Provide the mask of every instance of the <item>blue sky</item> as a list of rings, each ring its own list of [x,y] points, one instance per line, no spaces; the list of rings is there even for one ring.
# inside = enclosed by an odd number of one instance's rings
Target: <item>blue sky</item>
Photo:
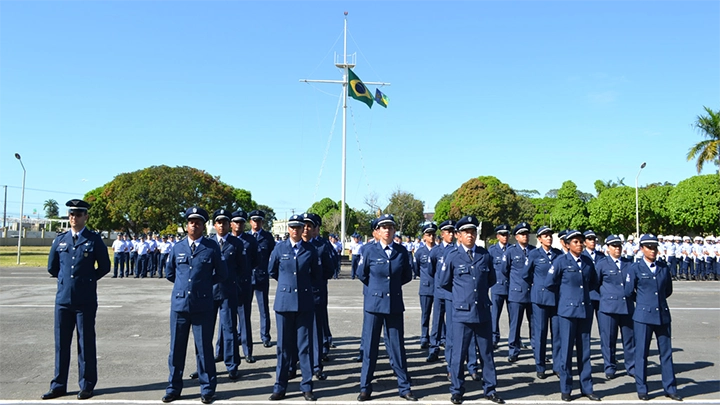
[[[52,197],[62,204],[112,180],[115,175],[159,164],[196,166],[234,186],[250,190],[256,202],[273,206],[279,218],[304,209],[323,197],[340,200],[341,134],[340,85],[299,83],[300,79],[342,79],[333,57],[342,55],[343,12],[348,10],[348,53],[357,53],[356,73],[362,80],[392,83],[382,89],[391,98],[388,109],[348,100],[347,149],[347,202],[353,208],[365,208],[364,199],[374,192],[383,206],[396,188],[415,194],[431,212],[438,199],[474,176],[492,175],[516,189],[535,189],[543,194],[570,179],[583,191],[594,192],[593,181],[622,179],[633,186],[641,162],[648,162],[640,177],[640,184],[669,181],[673,184],[696,174],[694,163],[684,159],[689,147],[702,139],[691,126],[705,106],[720,110],[720,2],[714,1],[403,2],[87,1],[1,1],[0,6],[0,185],[8,185],[7,210],[10,216],[19,214],[22,168],[12,154],[20,152],[27,171],[24,213],[42,212],[42,202]]]

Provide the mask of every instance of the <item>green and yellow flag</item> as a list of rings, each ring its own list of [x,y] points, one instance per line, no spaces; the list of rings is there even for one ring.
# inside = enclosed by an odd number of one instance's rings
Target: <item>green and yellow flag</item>
[[[375,101],[380,105],[386,108],[387,108],[388,102],[389,101],[387,96],[378,89],[376,89],[375,97]]]
[[[370,109],[373,103],[373,98],[366,87],[360,79],[352,70],[348,68],[349,75],[348,79],[349,85],[348,95],[353,98],[367,104]]]

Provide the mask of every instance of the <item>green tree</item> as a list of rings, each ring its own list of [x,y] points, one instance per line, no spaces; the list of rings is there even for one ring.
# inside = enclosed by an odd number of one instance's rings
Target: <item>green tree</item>
[[[501,223],[512,224],[517,223],[520,215],[519,197],[509,186],[493,176],[481,176],[469,180],[463,184],[453,193],[454,197],[451,203],[450,218],[458,219],[466,215],[474,215],[481,221],[486,221],[496,225]]]
[[[403,235],[413,236],[419,233],[421,225],[424,221],[424,202],[416,199],[412,193],[406,192],[398,189],[391,194],[388,205],[383,212],[388,213],[394,216],[398,232]]]
[[[100,231],[123,230],[125,229],[117,225],[119,224],[113,221],[107,208],[108,202],[107,196],[105,194],[104,186],[102,186],[89,191],[84,195],[83,199],[91,205],[88,211],[89,217],[86,226],[90,229],[94,229]]]
[[[46,218],[55,219],[59,217],[59,205],[57,201],[53,199],[49,199],[44,202],[43,207],[45,211],[46,215],[45,216]]]
[[[534,214],[531,221],[529,221],[531,226],[535,230],[541,226],[548,226],[553,227],[552,212],[556,199],[548,197],[543,197],[541,198],[532,198],[531,202],[534,208]]]
[[[558,230],[563,229],[571,229],[582,230],[586,229],[589,224],[587,214],[586,203],[582,197],[585,193],[579,192],[574,182],[569,180],[564,182],[562,186],[557,192],[557,199],[552,211],[553,223]]]
[[[589,214],[589,225],[595,232],[602,235],[619,234],[628,235],[635,232],[635,189],[627,186],[607,187],[594,199],[586,206]]]
[[[370,226],[371,221],[376,217],[375,213],[369,210],[353,210],[354,221],[353,230],[359,234],[363,236],[372,236],[372,230]]]
[[[594,187],[596,191],[596,195],[599,196],[602,191],[608,188],[613,188],[623,186],[625,187],[624,178],[618,178],[616,182],[612,180],[602,181],[604,180],[595,180]]]
[[[714,111],[708,107],[704,107],[707,114],[698,116],[696,121],[693,125],[700,134],[707,139],[699,142],[690,148],[687,154],[687,162],[696,159],[696,165],[697,173],[700,174],[705,164],[710,163],[715,164],[718,168],[718,174],[720,174],[720,111]]]
[[[660,185],[654,184],[646,186],[640,193],[639,200],[640,211],[641,213],[640,219],[641,231],[643,230],[657,234],[669,234],[677,229],[671,222],[671,215],[670,211],[667,207],[667,201],[674,187],[671,185]]]
[[[243,189],[234,189],[234,195],[235,201],[234,208],[238,208],[241,209],[247,213],[257,208],[257,203],[252,199],[252,195],[250,191]]]
[[[681,181],[673,188],[668,197],[667,206],[670,211],[671,223],[684,233],[707,234],[712,233],[716,234],[720,233],[720,174],[710,174],[701,176],[695,176]]]
[[[322,218],[327,214],[333,211],[338,211],[340,207],[340,204],[335,202],[331,199],[326,197],[314,203],[308,208],[307,212],[313,213],[318,215]]]
[[[261,210],[265,212],[265,219],[263,222],[263,229],[269,232],[272,232],[272,227],[275,220],[277,220],[276,214],[274,210],[270,207],[262,204],[258,204],[255,209]]]
[[[451,205],[453,198],[453,194],[444,194],[438,201],[435,206],[434,212],[433,221],[438,224],[446,220],[450,219],[450,213]]]

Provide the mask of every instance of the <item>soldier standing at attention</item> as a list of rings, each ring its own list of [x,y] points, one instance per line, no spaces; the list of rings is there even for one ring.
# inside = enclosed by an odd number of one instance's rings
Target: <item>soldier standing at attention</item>
[[[466,216],[457,221],[458,238],[460,245],[445,255],[439,278],[440,286],[452,294],[452,304],[448,311],[453,311],[452,321],[448,323],[448,328],[452,328],[453,349],[450,361],[451,377],[451,403],[456,404],[463,403],[464,387],[464,373],[463,366],[468,358],[469,350],[473,352],[477,349],[482,360],[482,378],[485,399],[498,404],[506,403],[496,393],[497,380],[493,354],[489,290],[496,280],[496,275],[493,265],[494,260],[487,250],[475,245],[479,221],[473,216]]]
[[[379,242],[368,245],[363,249],[359,266],[359,279],[367,288],[364,294],[364,313],[362,333],[363,357],[360,381],[360,393],[356,400],[363,402],[370,399],[372,392],[372,382],[378,356],[381,331],[384,327],[386,337],[385,341],[391,367],[394,371],[398,380],[399,395],[409,401],[417,401],[411,390],[411,381],[408,373],[404,339],[404,305],[401,287],[412,280],[411,257],[402,245],[392,242],[395,231],[394,217],[390,214],[384,214],[375,222],[379,232]]]
[[[353,281],[356,277],[356,273],[360,256],[359,253],[360,247],[364,244],[360,240],[360,235],[355,232],[352,236],[353,240],[348,246],[351,251],[351,278]]]
[[[496,237],[499,242],[490,246],[488,250],[493,257],[494,263],[493,263],[496,274],[496,282],[491,288],[491,297],[492,305],[491,310],[492,318],[493,348],[497,349],[500,339],[500,332],[499,323],[504,304],[507,303],[509,281],[502,271],[503,258],[508,247],[509,231],[509,226],[505,224],[501,224],[495,228]]]
[[[528,237],[530,230],[529,224],[521,221],[513,230],[517,243],[506,250],[501,269],[504,276],[509,280],[508,295],[508,312],[510,324],[508,338],[508,362],[513,363],[517,361],[522,346],[520,334],[520,330],[523,320],[523,314],[527,312],[531,319],[530,285],[523,277],[523,270],[528,261],[528,254],[536,247],[528,245]],[[530,328],[530,336],[532,339],[532,328]]]
[[[123,236],[122,233],[118,233],[115,240],[112,245],[113,253],[114,251],[113,260],[113,275],[111,278],[118,278],[118,267],[120,270],[120,278],[123,278],[123,273],[124,261],[123,259],[124,243],[122,239]]]
[[[673,291],[671,276],[667,266],[656,261],[658,239],[652,234],[645,234],[640,240],[640,248],[644,258],[629,267],[626,277],[624,289],[626,297],[635,297],[636,307],[633,317],[634,322],[635,352],[635,379],[638,398],[645,401],[649,400],[647,381],[647,362],[651,340],[654,334],[657,344],[662,375],[662,382],[666,397],[676,401],[682,401],[682,397],[677,394],[677,388],[672,357],[671,328],[671,317],[667,300]]]
[[[289,239],[277,244],[269,259],[269,275],[278,282],[274,304],[274,310],[276,314],[277,338],[277,353],[276,380],[270,400],[280,400],[285,398],[291,364],[297,358],[300,363],[302,379],[299,386],[306,401],[314,401],[312,374],[314,303],[312,285],[314,281],[323,277],[316,248],[311,244],[302,240],[302,233],[305,227],[302,215],[295,214],[288,219]]]
[[[89,204],[82,200],[70,200],[65,204],[69,209],[69,219],[71,230],[58,235],[53,242],[48,259],[48,271],[51,276],[58,279],[55,306],[54,336],[55,340],[55,368],[49,391],[41,396],[42,400],[57,398],[66,394],[73,332],[77,329],[78,370],[80,391],[77,395],[78,399],[83,400],[91,398],[97,381],[97,367],[95,321],[97,310],[97,280],[110,272],[110,261],[106,246],[99,235],[84,228],[88,218]]]
[[[260,317],[260,337],[266,349],[272,346],[270,333],[271,325],[268,296],[269,292],[268,264],[270,256],[276,244],[272,234],[262,228],[265,217],[265,212],[261,210],[254,210],[249,213],[251,228],[251,234],[256,239],[258,246],[257,265],[252,272],[252,283],[256,298]]]
[[[421,326],[420,341],[420,349],[428,349],[430,345],[430,321],[434,299],[435,287],[434,279],[437,261],[437,258],[431,258],[430,253],[435,246],[435,236],[437,229],[437,225],[430,223],[422,227],[423,237],[425,244],[418,247],[415,252],[414,269],[415,276],[420,278],[419,290],[421,313],[420,322]]]
[[[448,343],[447,328],[447,315],[449,308],[446,304],[446,300],[451,299],[449,292],[444,289],[440,288],[438,282],[439,275],[436,271],[435,276],[435,288],[434,303],[432,313],[432,321],[429,354],[425,362],[435,362],[439,360],[439,352],[441,346],[445,347],[445,356],[448,363],[448,374],[450,373],[449,366],[449,360],[451,349],[451,343]],[[438,245],[438,248],[431,250],[431,259],[437,263],[441,263],[445,253],[454,247],[454,241],[455,221],[451,220],[446,220],[439,224],[442,242]]]
[[[246,363],[255,363],[255,359],[253,355],[253,343],[251,325],[251,321],[252,299],[253,295],[251,271],[257,267],[257,261],[258,249],[257,240],[251,235],[244,231],[247,217],[246,213],[241,209],[232,213],[231,224],[233,235],[242,241],[244,245],[245,257],[246,265],[243,272],[238,279],[238,338],[243,350],[245,357]],[[218,356],[222,355],[222,346],[218,345]]]
[[[201,390],[201,402],[205,404],[213,403],[217,380],[212,344],[214,323],[213,285],[222,282],[227,276],[227,269],[218,244],[202,235],[209,217],[204,208],[192,207],[184,212],[187,219],[187,238],[179,241],[173,248],[169,257],[167,268],[167,279],[174,284],[171,297],[170,324],[169,384],[161,402],[168,403],[180,398],[183,386],[183,376],[190,330],[192,329],[197,355],[197,368]]]
[[[548,272],[546,283],[546,287],[552,287],[558,291],[558,314],[561,345],[560,370],[560,381],[561,399],[566,402],[571,402],[573,349],[576,349],[578,373],[580,380],[581,394],[592,401],[600,401],[600,397],[594,393],[590,360],[590,337],[592,322],[593,308],[589,296],[589,291],[597,288],[597,274],[591,259],[582,255],[584,238],[583,234],[576,230],[568,230],[565,237],[569,252],[556,258]]]

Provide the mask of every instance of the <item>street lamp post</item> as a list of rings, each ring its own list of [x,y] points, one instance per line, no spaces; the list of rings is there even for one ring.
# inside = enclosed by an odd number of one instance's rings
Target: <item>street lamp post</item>
[[[20,215],[19,228],[18,243],[17,260],[17,264],[20,265],[21,255],[22,226],[23,214],[24,198],[25,182],[26,174],[26,170],[22,162],[21,157],[19,153],[15,153],[15,158],[18,159],[23,169],[23,176],[22,185],[21,200]]]
[[[638,192],[638,180],[641,170],[646,167],[646,162],[643,162],[641,165],[635,180],[636,202],[636,234],[639,239],[639,211]]]

